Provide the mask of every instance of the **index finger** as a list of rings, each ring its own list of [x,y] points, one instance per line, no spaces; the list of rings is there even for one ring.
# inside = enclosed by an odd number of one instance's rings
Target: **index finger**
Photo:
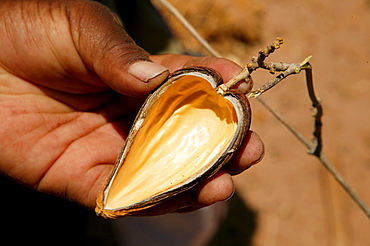
[[[159,55],[150,57],[154,62],[166,67],[172,72],[179,69],[194,66],[202,66],[211,68],[219,72],[222,76],[224,81],[227,81],[242,71],[242,68],[238,65],[230,60],[222,58],[206,57],[196,57],[184,55],[179,55],[167,54],[165,55]]]

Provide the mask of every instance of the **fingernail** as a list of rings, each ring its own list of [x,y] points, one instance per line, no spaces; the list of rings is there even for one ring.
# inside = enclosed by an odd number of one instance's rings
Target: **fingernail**
[[[249,83],[245,82],[241,82],[237,87],[238,91],[239,90],[244,94],[248,93],[251,89],[251,85]]]
[[[249,75],[248,78],[247,78],[243,81],[242,81],[238,84],[237,84],[236,88],[242,92],[243,94],[247,94],[248,93],[252,90],[254,82],[253,81],[251,77]]]
[[[155,80],[162,81],[169,75],[169,72],[167,68],[159,64],[147,61],[140,61],[131,65],[128,70],[129,73],[136,78],[145,83],[148,83]]]

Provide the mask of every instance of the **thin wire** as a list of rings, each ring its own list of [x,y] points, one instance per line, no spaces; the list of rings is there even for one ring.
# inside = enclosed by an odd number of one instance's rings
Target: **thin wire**
[[[222,56],[214,49],[211,46],[195,29],[184,17],[173,5],[166,0],[155,0],[161,3],[174,17],[183,25],[198,42],[209,52],[212,56],[221,58]]]

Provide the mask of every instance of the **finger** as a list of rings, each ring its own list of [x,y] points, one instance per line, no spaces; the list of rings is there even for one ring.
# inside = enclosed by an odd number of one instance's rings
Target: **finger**
[[[171,213],[185,207],[188,207],[191,203],[193,199],[193,195],[191,191],[186,191],[184,192],[179,194],[173,197],[167,198],[164,202],[159,204],[155,206],[141,211],[136,214],[132,215],[135,216],[145,216],[162,215]]]
[[[83,1],[74,3],[69,6],[69,17],[71,25],[72,35],[75,45],[85,64],[92,70],[107,84],[112,88],[124,95],[137,96],[145,96],[167,77],[169,73],[166,67],[150,61],[148,53],[135,44],[122,27],[110,10],[102,5],[92,1]]]
[[[260,162],[264,155],[264,144],[260,138],[255,132],[249,131],[244,141],[228,164],[223,169],[233,175],[238,174],[245,170],[251,166]]]
[[[166,55],[154,56],[150,57],[157,63],[159,63],[167,67],[172,71],[183,68],[194,66],[200,66],[212,68],[220,73],[225,83],[237,75],[242,71],[242,68],[238,65],[230,60],[222,58],[208,57],[195,57],[183,55],[174,55],[168,54]],[[242,93],[246,93],[250,90],[252,82],[250,78],[248,81],[241,81],[233,87],[239,89]]]
[[[217,202],[224,201],[230,198],[233,194],[235,189],[233,180],[229,174],[223,171],[220,171],[212,177],[202,184],[196,187],[196,196],[194,201],[192,205],[195,206],[199,205],[204,206],[208,206],[213,204]]]
[[[191,189],[173,197],[169,198],[162,203],[153,207],[142,211],[133,216],[144,216],[161,215],[175,212],[178,213],[187,213],[204,207],[209,206],[217,202],[224,201],[230,198],[234,194],[235,188],[233,181],[230,175],[223,171],[221,171],[203,183]]]
[[[235,190],[235,186],[231,176],[226,171],[220,171],[209,179],[203,183],[195,187],[193,191],[194,195],[191,203],[187,206],[179,209],[175,212],[181,213],[185,213],[189,212],[223,201],[227,200],[234,194]]]
[[[162,203],[150,208],[143,210],[133,216],[144,216],[161,215],[175,212],[178,213],[185,213],[193,211],[203,207],[209,206],[217,202],[224,201],[230,198],[234,194],[235,190],[234,182],[231,177],[228,173],[224,171],[220,171],[209,179],[195,187],[187,191],[181,193],[173,197],[167,199]]]
[[[179,69],[187,67],[196,66],[202,66],[212,68],[220,73],[226,82],[239,73],[243,69],[239,65],[227,59],[222,58],[206,57],[196,57],[184,55],[180,55],[166,54],[167,55],[150,56],[153,61],[166,67],[172,72]]]
[[[163,203],[140,213],[140,216],[158,214],[164,214],[172,212],[185,213],[193,211],[213,204],[217,202],[228,200],[235,192],[235,187],[231,175],[228,173],[235,174],[240,173],[252,165],[257,164],[262,158],[264,154],[264,147],[263,143],[257,134],[251,131],[249,131],[245,141],[236,154],[223,170],[220,171],[208,180],[192,189],[170,199]]]

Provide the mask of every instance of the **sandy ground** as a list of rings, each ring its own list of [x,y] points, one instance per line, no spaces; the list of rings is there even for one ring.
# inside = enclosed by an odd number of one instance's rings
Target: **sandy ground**
[[[216,37],[230,35],[225,28],[217,24],[214,32],[210,34],[203,32],[211,41],[217,39],[214,44],[223,55],[235,60],[241,64],[246,64],[259,50],[278,37],[283,37],[286,43],[268,59],[272,62],[300,62],[309,55],[313,55],[312,61],[316,93],[322,101],[324,111],[323,124],[324,153],[368,205],[370,204],[370,134],[369,130],[370,116],[369,112],[370,58],[370,1],[333,0],[323,1],[316,0],[304,1],[281,0],[277,2],[262,0],[260,1],[235,1],[237,8],[223,14],[223,24],[240,27],[235,31],[251,32],[249,36],[240,37],[230,46],[230,40],[219,41]],[[370,221],[330,175],[316,158],[307,154],[307,149],[256,100],[251,100],[253,115],[252,129],[262,137],[266,146],[266,155],[261,163],[235,178],[238,189],[246,205],[256,213],[256,227],[252,239],[252,245],[367,245],[370,241]],[[269,92],[263,95],[264,99],[307,137],[311,138],[312,127],[313,123],[310,109],[311,105],[306,92],[304,73],[289,78]],[[270,79],[270,74],[257,72],[252,75],[257,86]],[[198,30],[212,27],[192,21]],[[200,1],[194,1],[198,2],[193,11],[201,12]],[[252,44],[246,45],[241,42],[249,39]],[[172,0],[182,8],[181,1]],[[191,14],[191,8],[188,4],[186,11]],[[251,23],[259,29],[247,27]],[[208,8],[208,15],[213,12]],[[231,9],[224,7],[225,12]],[[209,1],[202,1],[209,5]]]
[[[321,98],[324,108],[323,129],[324,151],[344,177],[368,205],[370,204],[370,114],[368,110],[370,103],[369,95],[370,87],[370,49],[368,45],[370,41],[370,1],[346,1],[281,1],[277,4],[266,1],[260,1],[265,10],[262,19],[262,43],[267,43],[276,36],[284,37],[286,43],[270,60],[298,62],[309,55],[313,55],[314,79],[317,95]],[[256,102],[252,102],[255,115],[252,128],[260,134],[266,145],[266,156],[261,164],[237,178],[238,187],[242,190],[247,203],[258,211],[259,225],[254,239],[255,245],[367,245],[370,240],[370,221],[314,157],[307,155],[305,148]],[[304,76],[303,74],[287,80],[273,91],[263,96],[296,127],[310,137],[312,123],[310,105],[304,86]]]

